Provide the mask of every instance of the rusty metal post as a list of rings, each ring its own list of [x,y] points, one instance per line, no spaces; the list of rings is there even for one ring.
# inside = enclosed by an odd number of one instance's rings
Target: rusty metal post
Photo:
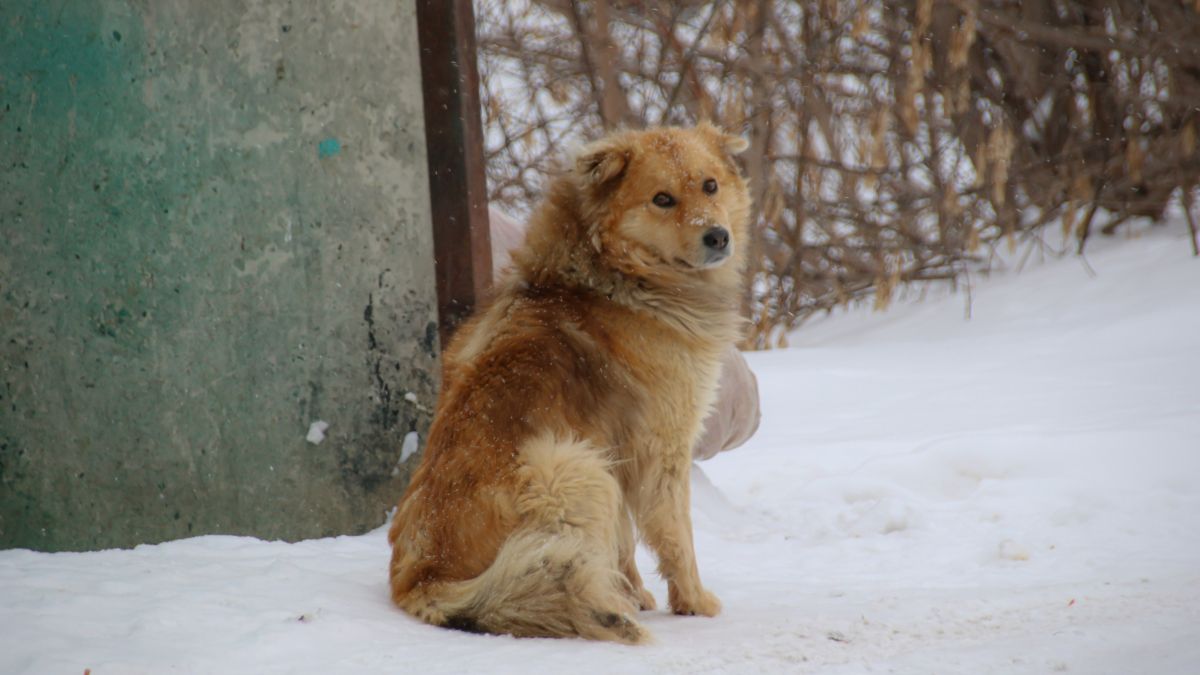
[[[490,282],[492,271],[481,119],[480,115],[473,11],[471,0],[416,0],[431,200],[440,337],[444,348],[456,326],[468,317]]]

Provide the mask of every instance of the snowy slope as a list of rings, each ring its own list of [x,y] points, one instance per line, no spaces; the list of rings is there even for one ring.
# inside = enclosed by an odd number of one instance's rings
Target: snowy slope
[[[804,327],[788,349],[749,356],[760,378],[764,412],[761,430],[748,445],[703,464],[695,476],[694,510],[701,575],[726,605],[719,618],[678,618],[661,611],[641,614],[658,641],[646,647],[470,635],[420,625],[389,606],[384,574],[388,553],[383,533],[288,544],[233,537],[204,537],[129,550],[70,555],[0,551],[0,673],[204,673],[609,672],[1200,673],[1200,261],[1190,258],[1182,227],[1157,228],[1128,243],[1095,242],[1089,257],[1095,278],[1074,258],[974,282],[969,322],[961,295],[902,306],[882,315],[847,314]],[[652,591],[664,602],[666,586],[649,574]]]

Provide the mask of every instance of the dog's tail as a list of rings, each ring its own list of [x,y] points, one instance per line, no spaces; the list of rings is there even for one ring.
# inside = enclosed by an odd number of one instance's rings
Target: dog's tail
[[[601,453],[587,442],[544,436],[529,440],[521,450],[520,487],[517,508],[522,522],[504,543],[492,565],[476,578],[459,582],[434,582],[418,586],[397,601],[403,609],[428,623],[473,632],[504,633],[522,637],[580,637],[634,644],[646,642],[651,636],[632,618],[638,610],[628,581],[619,570],[617,556],[620,493],[618,485]]]

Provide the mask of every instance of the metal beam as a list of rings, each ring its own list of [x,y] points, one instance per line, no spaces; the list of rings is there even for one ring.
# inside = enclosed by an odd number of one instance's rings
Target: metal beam
[[[471,0],[416,0],[432,213],[440,337],[444,348],[457,325],[470,315],[490,283],[492,271],[481,119],[480,115],[473,11]]]

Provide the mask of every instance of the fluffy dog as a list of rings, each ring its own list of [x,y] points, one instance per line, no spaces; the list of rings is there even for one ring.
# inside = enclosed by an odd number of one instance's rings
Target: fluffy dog
[[[490,302],[460,328],[444,356],[443,385],[427,447],[389,531],[391,596],[398,606],[427,623],[465,630],[526,636],[575,636],[633,644],[650,638],[633,616],[656,605],[636,569],[634,526],[657,557],[674,614],[714,616],[721,609],[718,599],[701,585],[693,548],[689,488],[691,449],[714,397],[721,353],[738,335],[743,241],[749,210],[749,192],[731,156],[745,149],[746,141],[705,123],[693,129],[666,128],[621,132],[585,146],[573,165],[550,185],[544,202],[534,214],[524,243]]]

